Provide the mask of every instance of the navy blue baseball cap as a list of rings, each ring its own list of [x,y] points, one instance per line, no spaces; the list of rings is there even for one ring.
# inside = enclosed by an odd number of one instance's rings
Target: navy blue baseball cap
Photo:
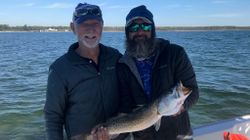
[[[83,3],[79,3],[76,7],[74,12],[73,15],[73,22],[77,22],[75,23],[79,24],[87,20],[91,19],[95,19],[103,23],[102,13],[100,7],[96,5],[86,4],[88,3],[81,4]]]
[[[154,24],[152,23],[154,23],[153,18],[153,14],[145,7],[147,6],[141,5],[132,9],[131,10],[127,16],[126,19],[126,27],[130,25],[131,24],[133,20],[137,19],[141,19],[148,23]]]

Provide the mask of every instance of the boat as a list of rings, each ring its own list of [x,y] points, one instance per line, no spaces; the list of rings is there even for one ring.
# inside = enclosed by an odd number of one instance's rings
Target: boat
[[[224,135],[225,133],[230,134],[235,134],[240,135],[247,138],[250,140],[250,114],[248,115],[246,115],[238,117],[231,119],[218,122],[195,128],[194,131],[193,129],[194,134],[193,136],[194,140],[224,140]]]

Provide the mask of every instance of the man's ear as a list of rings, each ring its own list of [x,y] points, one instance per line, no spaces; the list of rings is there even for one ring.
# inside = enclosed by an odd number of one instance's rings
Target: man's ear
[[[73,22],[71,22],[70,25],[70,27],[74,34],[76,34],[75,31],[75,27]]]

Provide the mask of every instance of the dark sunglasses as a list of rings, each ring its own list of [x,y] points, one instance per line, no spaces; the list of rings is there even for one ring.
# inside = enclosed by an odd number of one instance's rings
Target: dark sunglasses
[[[74,12],[74,16],[77,17],[85,16],[86,15],[90,15],[101,16],[102,15],[100,10],[97,6],[96,8],[84,9],[80,9]]]
[[[144,31],[151,31],[152,29],[152,24],[146,23],[137,24],[139,23],[133,23],[128,27],[130,28],[128,28],[130,32],[137,32],[139,29],[140,28]]]

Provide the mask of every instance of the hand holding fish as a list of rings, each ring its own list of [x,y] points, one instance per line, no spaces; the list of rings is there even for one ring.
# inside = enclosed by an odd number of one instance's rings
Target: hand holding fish
[[[163,95],[160,99],[159,97],[158,112],[161,116],[175,116],[181,113],[184,109],[183,105],[185,100],[189,95],[191,92],[191,90],[183,86],[181,82],[179,84],[172,89],[172,93],[171,94]]]
[[[159,120],[160,120],[162,116],[169,116],[176,115],[182,110],[185,99],[189,96],[192,91],[188,88],[184,87],[181,82],[178,85],[173,88],[171,93],[167,94],[164,94],[152,103],[144,106],[129,114],[119,116],[112,118],[102,125],[103,126],[105,127],[104,131],[102,130],[103,128],[99,131],[95,131],[101,128],[94,128],[93,130],[93,134],[97,136],[93,137],[91,136],[93,135],[83,135],[82,138],[88,140],[93,140],[93,138],[101,138],[95,140],[99,140],[102,138],[110,138],[105,136],[108,135],[106,134],[113,136],[111,135],[116,135],[122,133],[126,133],[131,132],[140,131],[149,127],[153,125]],[[81,135],[77,135],[72,138],[76,138],[80,136]],[[72,139],[75,140],[83,140],[81,139]]]
[[[107,129],[105,127],[101,126],[97,125],[99,126],[94,127],[91,132],[92,137],[93,139],[91,140],[110,140],[110,139]]]

